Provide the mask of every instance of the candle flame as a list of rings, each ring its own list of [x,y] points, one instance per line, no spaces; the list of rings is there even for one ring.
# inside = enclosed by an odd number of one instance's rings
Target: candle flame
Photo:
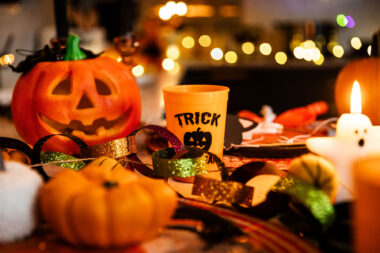
[[[361,113],[361,92],[359,82],[355,80],[353,84],[351,96],[351,105],[350,109],[351,113]]]

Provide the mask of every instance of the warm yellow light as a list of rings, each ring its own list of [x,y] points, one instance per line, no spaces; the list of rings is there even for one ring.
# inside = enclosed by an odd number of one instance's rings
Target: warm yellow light
[[[287,61],[287,55],[283,52],[277,52],[275,55],[275,60],[278,64],[282,65],[286,63]]]
[[[299,47],[296,47],[293,51],[294,56],[298,59],[303,59],[304,57],[304,50],[301,46],[297,46]]]
[[[315,47],[316,46],[314,42],[315,41],[309,40],[307,40],[302,43],[302,44],[305,49],[311,49]]]
[[[170,70],[170,73],[174,74],[179,73],[179,72],[181,68],[180,69],[180,64],[178,62],[174,62],[174,66],[173,69]]]
[[[203,47],[208,47],[210,46],[212,41],[209,35],[201,35],[198,40],[199,44]]]
[[[175,10],[176,10],[176,14],[180,16],[182,16],[186,15],[187,11],[187,7],[186,3],[182,2],[178,2],[176,5]]]
[[[335,46],[338,44],[334,41],[332,41],[327,44],[327,48],[330,53],[334,52],[333,51],[334,46]]]
[[[163,69],[168,71],[173,70],[175,66],[175,61],[174,63],[173,59],[167,58],[162,61],[162,65]]]
[[[359,40],[361,39],[357,37],[353,37],[351,40],[351,45],[354,49],[359,50],[361,48],[362,44],[361,40]]]
[[[317,65],[322,65],[324,61],[324,57],[321,53],[320,56],[318,60],[313,60],[313,62]]]
[[[343,47],[339,45],[335,45],[333,48],[333,55],[338,58],[340,58],[344,55],[344,51]]]
[[[187,36],[183,38],[182,41],[182,46],[189,49],[194,47],[195,42],[193,38],[191,36]]]
[[[116,59],[118,61],[116,62],[120,62],[118,63],[122,62],[122,57],[120,56]]]
[[[304,49],[304,60],[308,61],[312,61],[313,59],[313,50],[311,49]]]
[[[165,6],[162,6],[159,10],[159,15],[160,19],[164,20],[165,21],[169,20],[172,16],[172,11],[171,13],[170,9]]]
[[[353,84],[351,96],[350,112],[353,113],[361,113],[361,92],[359,82],[355,80]]]
[[[172,12],[170,13],[175,13],[176,7],[176,3],[173,1],[168,1],[165,6],[166,7]]]
[[[139,77],[143,75],[145,70],[144,71],[144,67],[141,65],[137,65],[133,67],[132,70],[132,74],[137,77]]]
[[[215,12],[215,10],[213,6],[204,4],[190,4],[188,5],[187,6],[187,13],[186,17],[191,18],[199,18],[203,17],[208,18],[214,16]]]
[[[312,51],[312,59],[315,63],[316,60],[317,62],[321,56],[321,52],[320,52],[319,48],[315,47],[311,49]]]
[[[367,52],[370,57],[372,53],[372,47],[370,44],[367,49]]]
[[[167,57],[172,59],[177,60],[180,56],[180,52],[178,48],[179,47],[175,45],[171,45],[166,49],[166,53]]]
[[[225,58],[226,62],[231,63],[229,64],[233,64],[237,62],[238,56],[236,52],[232,51],[228,51],[227,53],[226,51]]]
[[[253,53],[255,48],[253,43],[251,42],[244,42],[242,45],[242,49],[243,53],[244,53],[248,55],[252,54]]]
[[[268,43],[262,43],[259,48],[260,52],[264,55],[270,55],[270,54],[272,50],[271,45]]]
[[[221,60],[223,57],[223,51],[219,48],[214,48],[213,50],[212,48],[210,55],[211,53],[211,58],[217,61]]]
[[[13,63],[15,59],[14,55],[12,54],[6,54],[0,57],[0,66],[5,66]]]

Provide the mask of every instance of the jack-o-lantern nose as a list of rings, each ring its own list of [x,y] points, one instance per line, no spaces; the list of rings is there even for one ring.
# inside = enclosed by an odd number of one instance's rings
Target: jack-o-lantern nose
[[[83,95],[81,99],[76,108],[77,109],[85,109],[92,108],[94,107],[92,103],[88,97],[84,94]]]

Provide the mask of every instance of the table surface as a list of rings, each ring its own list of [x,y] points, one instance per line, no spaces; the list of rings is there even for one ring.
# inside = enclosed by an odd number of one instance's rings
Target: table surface
[[[173,85],[177,83],[182,73],[174,75],[163,73],[158,78],[159,82],[151,83],[153,79],[157,79],[157,76],[150,79],[144,80],[144,84],[140,85],[140,90],[142,98],[142,121],[147,124],[158,124],[162,123],[163,104],[163,100],[161,92],[162,87],[166,85]],[[38,230],[30,237],[22,241],[11,244],[6,244],[0,245],[0,252],[63,252],[67,253],[74,252],[94,252],[94,249],[78,248],[74,248],[57,239],[54,234],[43,226],[40,226]],[[14,126],[10,120],[6,118],[0,117],[0,136],[20,139],[16,131]],[[224,162],[230,167],[237,167],[249,162],[261,159],[253,158],[230,156],[224,156]],[[134,246],[126,248],[120,249],[102,250],[98,252],[149,252],[148,248],[143,249],[138,246]],[[274,163],[279,169],[285,170],[292,159],[271,159],[270,162]],[[308,252],[312,252],[315,248],[309,245],[309,241],[302,239],[295,239],[300,241],[302,245],[307,245],[304,247],[310,247]],[[266,252],[282,252],[281,247],[276,250],[270,249]],[[340,252],[350,252],[350,247],[339,247],[345,249]],[[149,155],[141,157],[146,161],[149,161]],[[185,238],[193,238],[195,235],[185,235]],[[166,239],[159,238],[158,241],[162,244]],[[183,252],[192,252],[185,248]],[[287,234],[290,232],[283,232]],[[266,225],[268,223],[262,223]],[[188,244],[186,247],[190,247]],[[155,246],[153,249],[157,249]]]

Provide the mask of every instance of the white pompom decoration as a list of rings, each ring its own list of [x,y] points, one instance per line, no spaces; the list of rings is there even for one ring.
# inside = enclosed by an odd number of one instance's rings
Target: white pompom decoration
[[[5,170],[0,170],[0,243],[9,242],[21,239],[29,235],[34,229],[37,223],[37,199],[39,190],[43,182],[39,174],[26,165],[15,161],[5,161]]]

